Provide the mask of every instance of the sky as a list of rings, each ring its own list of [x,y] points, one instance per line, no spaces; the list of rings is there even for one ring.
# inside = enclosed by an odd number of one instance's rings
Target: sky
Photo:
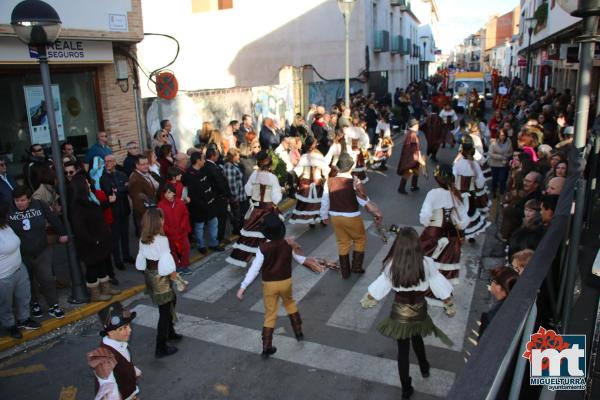
[[[509,11],[519,4],[520,0],[436,0],[438,7],[440,20],[438,25],[439,33],[437,40],[437,47],[441,48],[444,54],[449,53],[455,45],[459,43],[470,34],[474,33],[485,24],[489,16],[497,13],[501,15]]]

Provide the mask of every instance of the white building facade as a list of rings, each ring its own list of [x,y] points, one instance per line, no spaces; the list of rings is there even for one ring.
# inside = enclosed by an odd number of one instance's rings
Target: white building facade
[[[286,66],[300,67],[311,66],[316,72],[314,79],[343,80],[345,49],[344,22],[336,0],[261,0],[258,8],[256,0],[234,0],[226,1],[192,0],[170,2],[168,7],[157,1],[146,1],[142,3],[145,31],[167,34],[175,38],[179,46],[179,54],[168,69],[174,72],[182,90],[199,90],[279,84],[279,71]],[[356,0],[350,23],[350,76],[368,83],[367,90],[381,92],[392,91],[397,87],[405,87],[418,76],[419,19],[412,13],[410,4],[416,4],[426,0],[416,0],[410,3],[406,0]],[[138,47],[138,58],[144,70],[152,71],[165,65],[174,57],[177,46],[176,42],[162,37],[148,36]],[[154,97],[153,91],[142,84],[143,97]]]

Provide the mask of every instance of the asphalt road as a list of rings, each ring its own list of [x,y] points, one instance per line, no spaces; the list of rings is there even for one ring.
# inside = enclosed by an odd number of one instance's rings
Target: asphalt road
[[[363,311],[358,302],[369,284],[380,272],[382,258],[390,247],[370,232],[364,265],[369,267],[364,277],[354,275],[347,281],[331,270],[319,276],[297,265],[293,277],[295,295],[304,324],[305,342],[296,343],[288,318],[283,315],[278,319],[274,344],[279,349],[274,357],[265,361],[260,358],[261,344],[260,334],[263,316],[259,278],[248,288],[243,303],[236,299],[235,292],[246,271],[223,262],[227,254],[213,255],[195,267],[188,292],[178,297],[177,309],[180,319],[175,329],[185,335],[176,355],[158,360],[154,358],[155,328],[158,310],[142,295],[130,305],[138,312],[130,345],[135,364],[144,372],[140,386],[143,399],[379,399],[398,399],[401,393],[396,364],[396,342],[377,333],[376,327],[389,311],[393,300],[391,295],[374,309]],[[99,344],[99,324],[94,317],[77,324],[73,329],[37,348],[0,361],[0,399],[93,399],[94,378],[85,361],[85,353]],[[421,379],[413,352],[411,356],[413,384],[416,390],[414,399],[443,398],[473,346],[473,330],[481,312],[489,306],[489,296],[481,272],[481,253],[485,240],[483,236],[476,243],[464,245],[462,279],[455,292],[458,314],[453,318],[447,318],[440,307],[430,307],[429,311],[435,321],[455,342],[451,349],[431,337],[426,339],[426,350],[432,369],[429,379]],[[385,223],[419,227],[418,214],[427,191],[436,185],[433,177],[420,179],[421,191],[404,196],[395,192],[400,178],[394,173],[399,153],[395,151],[387,173],[369,171],[368,195],[383,209]],[[337,254],[333,232],[330,227],[307,228],[288,224],[288,234],[295,235],[307,254],[335,259]],[[440,150],[438,158],[443,162],[451,162],[456,150]],[[370,217],[364,214],[365,221],[370,224]]]

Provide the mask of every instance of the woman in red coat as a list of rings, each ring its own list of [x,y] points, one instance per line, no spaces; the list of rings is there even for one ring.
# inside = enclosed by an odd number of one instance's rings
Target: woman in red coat
[[[168,239],[171,253],[175,261],[178,273],[185,275],[192,273],[189,269],[190,263],[189,259],[190,245],[188,236],[191,231],[190,219],[188,209],[182,200],[176,194],[176,188],[170,184],[166,184],[162,198],[157,205],[163,211],[164,219],[164,224],[163,226],[164,232]]]

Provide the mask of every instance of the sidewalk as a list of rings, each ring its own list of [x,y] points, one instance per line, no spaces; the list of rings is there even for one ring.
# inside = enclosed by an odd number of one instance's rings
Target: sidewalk
[[[46,315],[38,320],[42,325],[41,329],[30,331],[22,329],[23,339],[14,339],[3,332],[0,338],[0,353],[19,345],[26,345],[30,341],[95,314],[105,307],[109,302],[100,302],[81,304],[71,304],[67,302],[71,292],[70,286],[59,289],[59,301],[65,312],[65,317],[61,319],[52,318]],[[144,291],[144,275],[137,271],[133,265],[126,265],[126,270],[115,270],[115,274],[120,283],[117,288],[123,292],[113,297],[110,302],[117,301],[124,301]],[[53,266],[58,282],[69,282],[68,266],[66,262],[66,254],[64,246],[59,245],[54,248]],[[198,268],[204,259],[210,256],[213,252],[203,255],[193,248],[190,255],[191,269]],[[295,199],[285,198],[279,205],[279,209],[283,213],[295,206]],[[130,241],[132,257],[137,253],[137,241],[132,232]],[[238,237],[233,236],[226,240],[227,244],[235,242]]]

